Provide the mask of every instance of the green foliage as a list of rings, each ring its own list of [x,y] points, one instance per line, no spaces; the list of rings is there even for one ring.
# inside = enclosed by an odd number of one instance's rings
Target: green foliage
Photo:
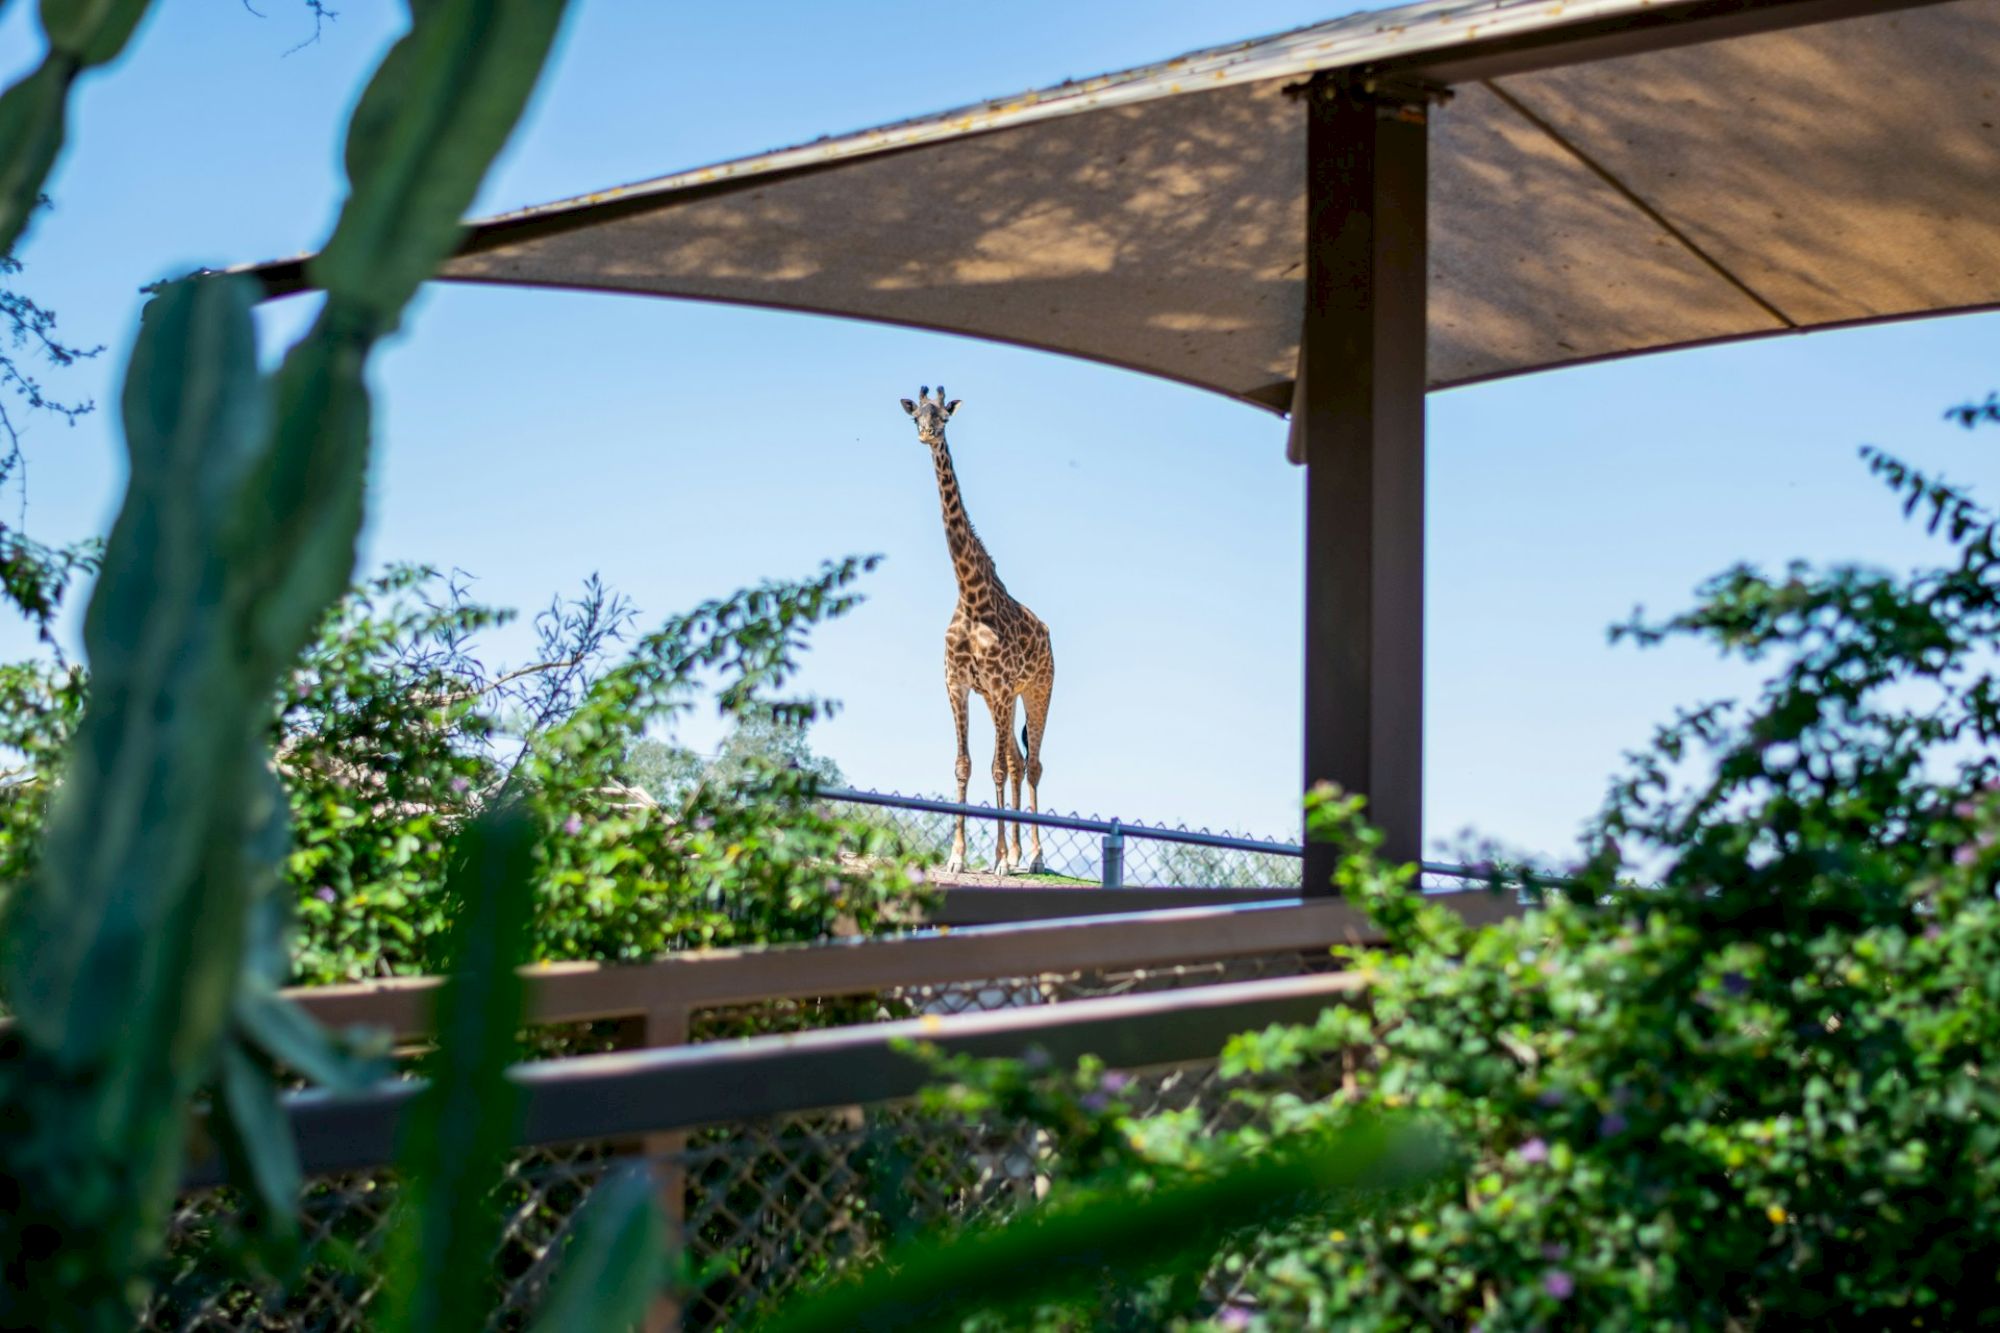
[[[60,772],[70,738],[81,716],[86,692],[85,675],[79,668],[38,661],[0,665],[0,753],[8,766],[0,774],[0,893],[24,880],[34,869],[53,785],[51,777]]]
[[[68,344],[58,333],[56,314],[10,283],[0,283],[0,447],[0,483],[11,479],[24,462],[22,425],[8,408],[9,397],[23,413],[42,413],[71,424],[96,409],[91,400],[65,401],[46,391],[31,358],[61,370],[97,356],[105,349]],[[93,547],[70,552],[49,552],[8,533],[6,550],[0,550],[0,588],[46,633],[46,589],[53,575],[67,574],[66,562],[88,554]],[[12,255],[0,250],[0,280],[11,279],[24,265]]]
[[[823,938],[840,927],[875,930],[917,901],[905,849],[881,826],[836,817],[815,802],[818,769],[744,746],[700,780],[652,793],[644,782],[649,727],[671,728],[715,684],[725,714],[748,719],[737,735],[799,734],[828,704],[769,696],[790,677],[813,622],[851,607],[850,583],[869,562],[846,560],[805,581],[765,585],[674,618],[615,657],[632,613],[596,584],[539,616],[537,662],[508,672],[489,669],[477,656],[476,632],[507,619],[421,569],[395,570],[356,592],[328,621],[281,704],[280,753],[298,835],[289,866],[301,924],[295,976],[312,982],[438,970],[435,946],[450,906],[439,890],[449,833],[470,813],[501,797],[518,801],[540,828],[534,956],[540,959],[634,960],[689,946]]]
[[[31,213],[41,200],[41,190],[63,145],[69,88],[84,69],[107,63],[118,55],[147,9],[147,0],[41,0],[40,17],[49,48],[41,64],[0,95],[0,144],[9,146],[0,153],[0,255],[11,252]]]
[[[455,905],[446,956],[450,971],[437,1010],[438,1048],[406,1123],[399,1164],[404,1186],[390,1227],[380,1326],[388,1333],[473,1333],[488,1326],[493,1287],[492,1258],[504,1228],[500,1192],[520,1129],[525,1097],[510,1075],[524,1011],[525,987],[517,970],[526,957],[533,914],[535,825],[519,809],[505,808],[478,819],[456,842],[449,894]],[[611,1170],[599,1183],[565,1247],[557,1281],[537,1320],[536,1330],[633,1329],[660,1290],[668,1269],[668,1238],[650,1177],[642,1167]]]
[[[576,1235],[559,1277],[537,1315],[534,1333],[559,1333],[587,1329],[624,1330],[638,1326],[650,1302],[658,1296],[668,1272],[669,1237],[656,1200],[657,1185],[642,1167],[624,1167],[609,1173],[597,1186],[576,1225]]]
[[[437,971],[451,902],[443,887],[452,832],[505,793],[538,822],[538,902],[532,954],[539,959],[634,960],[685,947],[815,939],[846,929],[873,931],[909,913],[925,896],[908,871],[921,858],[899,842],[892,824],[835,812],[816,800],[817,784],[836,769],[805,746],[806,726],[830,704],[769,695],[793,670],[813,618],[841,614],[852,604],[849,585],[868,562],[844,561],[807,580],[750,590],[669,621],[660,633],[628,645],[632,610],[592,580],[575,599],[554,602],[537,617],[535,661],[507,671],[482,661],[478,636],[512,616],[468,599],[464,586],[420,567],[395,567],[355,589],[328,615],[274,703],[272,734],[294,834],[285,872],[297,927],[282,982],[329,982]],[[21,869],[34,862],[48,787],[88,685],[82,672],[34,662],[0,668],[0,738],[15,768],[0,807],[0,858]],[[674,728],[714,686],[739,719],[719,760],[688,766],[688,780],[661,784],[659,754],[684,754],[645,736],[649,729]]]
[[[268,383],[258,372],[248,280],[204,277],[168,285],[147,309],[122,394],[131,480],[85,620],[93,679],[33,877],[9,897],[0,979],[16,1019],[0,1069],[0,1323],[47,1328],[128,1328],[178,1183],[195,1091],[218,1080],[230,1159],[249,1168],[246,1186],[281,1191],[293,1181],[274,1145],[263,1061],[324,1068],[339,1057],[314,1030],[275,1017],[286,913],[276,890],[286,839],[283,796],[269,767],[267,700],[351,575],[368,441],[367,357],[423,274],[448,253],[460,214],[531,89],[562,6],[533,0],[431,0],[363,97],[351,195],[331,243],[347,262],[333,267],[322,315]],[[145,8],[142,0],[43,0],[50,52],[42,67],[0,98],[0,252],[10,250],[60,143],[66,90],[80,69],[115,56]],[[280,1192],[260,1199],[274,1217],[296,1202]]]
[[[514,813],[504,811],[471,827],[449,887],[455,908],[449,955],[454,965],[437,1007],[438,1055],[429,1063],[427,1084],[412,1105],[399,1158],[406,1185],[390,1240],[382,1326],[386,1333],[442,1333],[483,1328],[491,1256],[499,1238],[500,1220],[483,1201],[498,1185],[520,1129],[522,1095],[506,1073],[516,1057],[526,989],[516,969],[524,961],[533,897],[531,824]]]
[[[758,708],[737,717],[716,755],[705,756],[685,747],[649,738],[634,745],[627,762],[627,780],[664,804],[685,800],[702,783],[730,785],[755,772],[774,768],[799,770],[823,787],[844,786],[844,776],[836,762],[811,750],[806,722],[785,719],[769,708]]]
[[[1355,1216],[1436,1173],[1445,1164],[1434,1139],[1408,1125],[1355,1118],[1340,1131],[1311,1142],[1298,1138],[1276,1151],[1145,1175],[1104,1175],[1068,1189],[1019,1218],[911,1241],[895,1250],[884,1262],[799,1301],[763,1326],[775,1333],[951,1328],[970,1319],[987,1326],[1019,1316],[1048,1320],[1063,1303],[1092,1304],[1109,1277],[1120,1285],[1160,1277],[1192,1291],[1220,1237],[1305,1215],[1320,1219]],[[1109,1327],[1097,1319],[1082,1327]]]

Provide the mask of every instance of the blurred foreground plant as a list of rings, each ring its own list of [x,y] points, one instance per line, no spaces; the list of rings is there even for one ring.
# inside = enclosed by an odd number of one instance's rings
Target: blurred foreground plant
[[[93,683],[34,875],[10,900],[0,951],[0,982],[13,1015],[0,1081],[0,1323],[49,1329],[127,1329],[180,1179],[192,1098],[219,1079],[217,1126],[282,1234],[295,1201],[281,1192],[297,1175],[267,1069],[272,1058],[325,1078],[347,1073],[338,1053],[275,997],[286,970],[284,900],[275,892],[286,843],[285,805],[270,766],[267,699],[351,576],[370,436],[366,358],[458,237],[459,217],[518,116],[545,58],[564,6],[535,0],[440,0],[422,5],[357,104],[346,145],[350,192],[331,240],[310,271],[327,298],[313,326],[268,380],[258,372],[249,280],[201,277],[167,285],[147,308],[121,399],[131,476],[85,623]],[[98,6],[52,0],[41,8],[51,47],[42,71],[0,98],[0,181],[0,251],[8,248],[54,157],[67,87],[78,69],[115,55],[145,6],[133,0]]]
[[[1098,1330],[1157,1327],[1158,1309],[1117,1297],[1159,1282],[1192,1303],[1206,1298],[1202,1282],[1216,1248],[1233,1235],[1295,1225],[1348,1223],[1400,1195],[1419,1194],[1449,1165],[1440,1140],[1404,1118],[1353,1117],[1335,1131],[1292,1139],[1277,1149],[1140,1168],[1136,1158],[1115,1166],[1087,1156],[1064,1159],[1079,1174],[1023,1215],[1008,1221],[950,1230],[906,1241],[877,1263],[798,1299],[760,1327],[771,1333],[845,1333],[966,1327]],[[967,1076],[1005,1078],[1004,1061],[960,1065]]]

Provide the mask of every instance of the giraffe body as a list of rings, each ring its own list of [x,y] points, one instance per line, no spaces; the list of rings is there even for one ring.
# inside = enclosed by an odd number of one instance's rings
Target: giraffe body
[[[960,595],[945,634],[945,681],[956,733],[956,799],[963,804],[971,771],[969,744],[969,694],[977,693],[986,704],[996,729],[992,769],[997,807],[1021,810],[1024,784],[1028,811],[1038,810],[1038,787],[1042,775],[1041,750],[1053,682],[1053,655],[1048,627],[1007,591],[968,519],[943,431],[959,402],[947,402],[941,386],[934,402],[926,385],[917,402],[902,399],[902,406],[916,421],[920,441],[932,450],[942,514]],[[1030,857],[1023,865],[1020,826],[1002,819],[997,830],[994,873],[1039,873],[1044,869],[1038,827],[1030,827]],[[957,819],[948,871],[962,871],[967,863],[963,816]],[[1012,725],[1018,700],[1026,713],[1021,745],[1016,743]]]

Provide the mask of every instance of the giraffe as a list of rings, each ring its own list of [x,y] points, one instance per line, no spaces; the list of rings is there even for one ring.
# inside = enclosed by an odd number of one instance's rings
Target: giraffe
[[[934,463],[948,548],[959,589],[956,607],[945,633],[945,681],[956,732],[956,801],[964,804],[971,766],[968,742],[968,694],[976,691],[987,705],[996,729],[992,767],[996,807],[1011,808],[1020,810],[1024,777],[1030,813],[1038,809],[1037,789],[1042,775],[1041,748],[1053,683],[1053,659],[1049,631],[1039,618],[1008,594],[987,551],[969,523],[945,437],[945,424],[961,404],[938,387],[935,402],[924,385],[917,401],[901,400],[902,408],[915,419],[919,441],[929,447]],[[1031,858],[1023,868],[1019,823],[1010,824],[1002,817],[997,831],[994,874],[1041,873],[1044,866],[1038,826],[1030,826]],[[966,864],[965,819],[958,816],[947,871],[963,871]],[[1020,735],[1027,752],[1016,745],[1011,728],[1017,699],[1024,705],[1026,720]]]

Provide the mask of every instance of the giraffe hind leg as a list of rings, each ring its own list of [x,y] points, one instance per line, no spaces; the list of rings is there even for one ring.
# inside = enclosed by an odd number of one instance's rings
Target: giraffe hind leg
[[[1008,754],[1008,807],[1016,811],[1021,810],[1022,786],[1026,765],[1024,756],[1012,733],[1013,707],[1010,700],[1005,728]],[[1016,821],[1012,826],[1008,857],[1010,873],[1019,873],[1023,867],[1022,842],[1022,825]]]
[[[1043,770],[1040,754],[1052,689],[1052,680],[1043,681],[1040,688],[1024,695],[1025,722],[1023,728],[1023,738],[1026,749],[1025,772],[1027,786],[1028,812],[1038,812],[1038,788]],[[1031,854],[1026,866],[1026,873],[1035,874],[1044,873],[1045,868],[1038,826],[1030,826],[1029,832],[1032,842]]]

